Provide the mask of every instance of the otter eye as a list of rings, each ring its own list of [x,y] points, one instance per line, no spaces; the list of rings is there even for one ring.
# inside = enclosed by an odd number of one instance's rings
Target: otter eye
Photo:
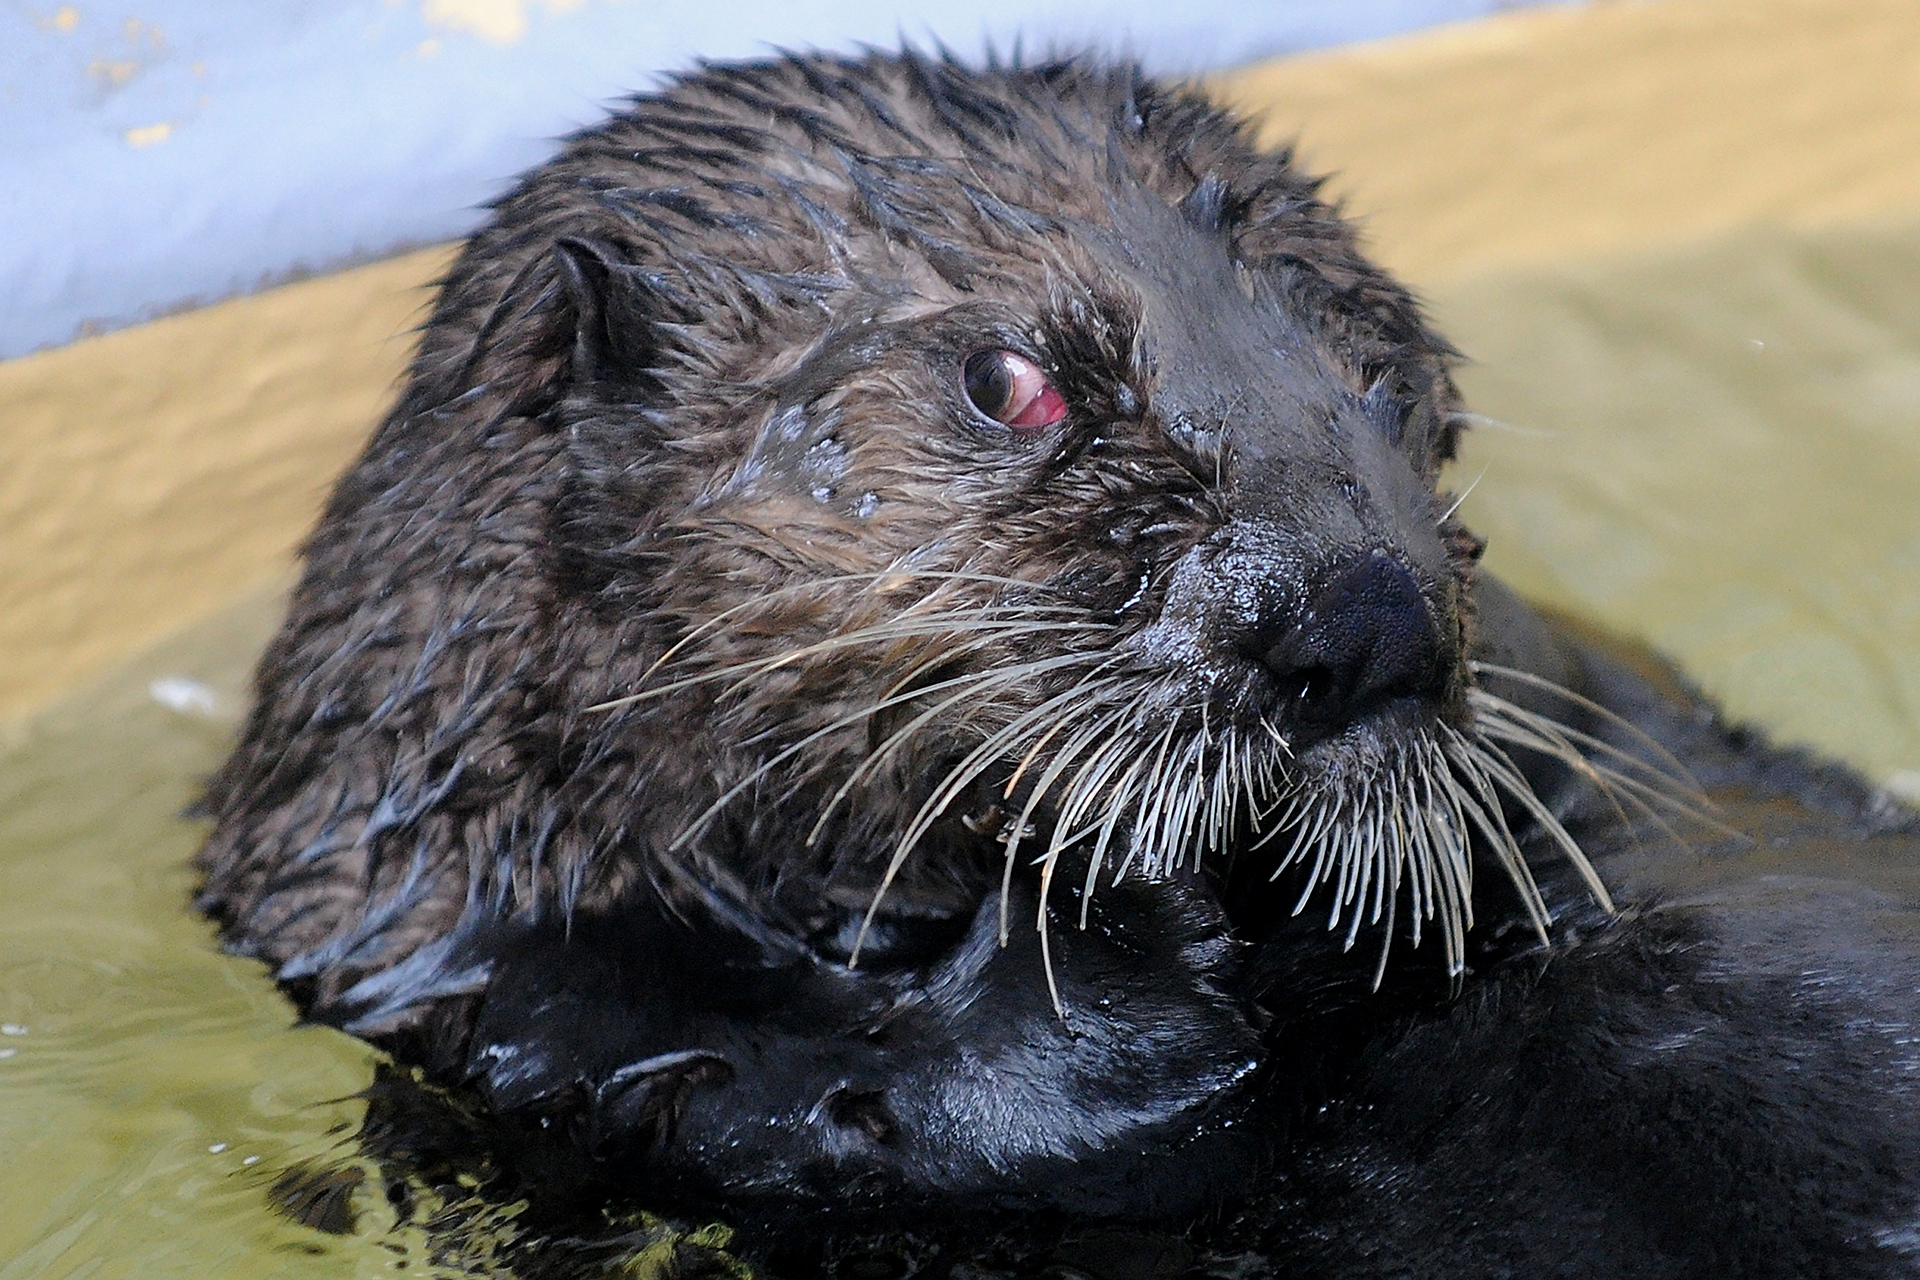
[[[1067,404],[1039,368],[1028,359],[1007,350],[984,350],[969,356],[963,364],[963,383],[968,398],[981,413],[1002,424],[1019,430],[1032,431],[1059,423],[1066,417]]]

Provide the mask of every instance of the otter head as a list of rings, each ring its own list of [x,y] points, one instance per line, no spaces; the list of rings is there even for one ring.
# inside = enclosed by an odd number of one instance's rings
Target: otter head
[[[1283,155],[1259,151],[1232,117],[1125,71],[1069,64],[977,73],[911,56],[709,67],[582,135],[505,199],[448,277],[403,398],[325,517],[245,740],[214,788],[207,902],[312,1010],[482,1093],[503,1113],[536,1115],[652,1186],[770,1202],[1039,1204],[1126,1214],[1179,1211],[1230,1192],[1274,1140],[1268,1107],[1328,1052],[1330,1017],[1398,974],[1425,999],[1463,972],[1483,918],[1544,917],[1509,813],[1557,827],[1489,733],[1468,663],[1474,541],[1435,486],[1455,437],[1449,350]]]

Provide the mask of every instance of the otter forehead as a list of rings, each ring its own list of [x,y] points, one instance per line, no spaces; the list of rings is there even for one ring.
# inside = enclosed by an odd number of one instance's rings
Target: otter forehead
[[[1177,204],[1135,186],[1110,203],[1110,224],[1081,232],[1106,265],[1125,279],[1139,312],[1138,361],[1147,376],[1155,418],[1174,439],[1224,453],[1219,469],[1233,518],[1274,523],[1352,548],[1391,547],[1416,557],[1437,574],[1440,565],[1431,504],[1434,458],[1424,407],[1397,398],[1388,370],[1370,369],[1341,348],[1337,326],[1328,322],[1325,296],[1278,271],[1257,269],[1235,253],[1219,181],[1208,176]]]
[[[1334,375],[1362,392],[1380,380],[1399,403],[1448,401],[1446,344],[1427,329],[1408,295],[1358,257],[1350,232],[1281,155],[1256,150],[1243,125],[1196,97],[1145,82],[1132,69],[1075,65],[981,74],[921,58],[805,59],[714,68],[681,81],[578,139],[501,203],[501,213],[448,283],[439,313],[454,323],[428,337],[485,346],[489,334],[471,327],[517,295],[533,301],[553,242],[570,235],[612,243],[685,340],[658,372],[665,390],[693,393],[699,380],[752,383],[780,375],[817,342],[824,327],[924,314],[986,295],[1044,300],[1061,281],[1118,275],[1137,285],[1168,367],[1200,369],[1193,346],[1227,359],[1235,353],[1195,337],[1200,317],[1221,317],[1260,280],[1282,285],[1283,305],[1242,308],[1262,351],[1299,349],[1311,337],[1339,367]],[[1221,368],[1217,382],[1271,381],[1271,368]],[[1442,420],[1421,422],[1444,454],[1452,432]],[[1268,332],[1289,309],[1312,333]],[[1191,411],[1203,415],[1221,403],[1194,384]],[[1323,399],[1327,388],[1300,386],[1303,399]]]

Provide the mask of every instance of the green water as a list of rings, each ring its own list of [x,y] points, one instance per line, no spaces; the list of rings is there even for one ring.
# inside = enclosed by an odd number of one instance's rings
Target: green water
[[[1514,428],[1477,430],[1453,476],[1458,487],[1485,475],[1464,506],[1470,525],[1489,538],[1488,563],[1528,595],[1604,621],[1669,653],[1735,715],[1848,760],[1920,801],[1920,226],[1844,234],[1745,236],[1692,253],[1483,280],[1434,299],[1442,328],[1477,361],[1460,379],[1472,407]]]
[[[1479,282],[1434,299],[1444,326],[1479,362],[1463,379],[1476,408],[1517,428],[1480,431],[1455,476],[1463,487],[1485,471],[1467,504],[1474,524],[1493,539],[1488,559],[1524,589],[1654,640],[1742,714],[1853,760],[1882,780],[1920,769],[1920,227],[1838,236],[1757,236],[1658,261],[1615,262]],[[177,816],[219,758],[240,710],[245,668],[272,626],[276,596],[262,591],[138,660],[115,677],[0,741],[0,1278],[337,1276],[427,1271],[415,1241],[383,1234],[374,1204],[360,1233],[336,1238],[290,1224],[267,1209],[266,1187],[292,1163],[340,1152],[372,1059],[342,1034],[297,1028],[258,967],[217,954],[208,928],[186,909],[197,826]]]
[[[274,594],[262,593],[136,662],[116,679],[18,731],[0,760],[0,1239],[0,1278],[333,1276],[384,1270],[392,1254],[296,1228],[263,1211],[263,1189],[290,1161],[331,1151],[357,1109],[333,1101],[364,1087],[371,1058],[355,1041],[331,1031],[291,1028],[289,1011],[256,966],[219,955],[204,924],[185,909],[198,827],[176,816],[221,755],[240,708],[243,672],[272,624]],[[194,680],[187,692],[212,696],[212,709],[169,710],[151,696],[151,680]]]

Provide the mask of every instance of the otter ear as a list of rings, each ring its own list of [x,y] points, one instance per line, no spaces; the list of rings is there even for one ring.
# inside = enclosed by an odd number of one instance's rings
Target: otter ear
[[[655,347],[653,324],[662,317],[659,292],[650,274],[626,261],[613,244],[597,239],[566,237],[555,242],[555,258],[574,318],[572,369],[576,380],[594,382],[636,375],[654,363]]]

